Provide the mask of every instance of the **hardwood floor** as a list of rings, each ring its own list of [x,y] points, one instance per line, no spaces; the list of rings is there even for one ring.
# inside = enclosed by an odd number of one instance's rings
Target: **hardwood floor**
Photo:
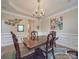
[[[34,51],[34,49],[30,50],[27,49],[29,48],[26,48],[23,44],[19,44],[20,48],[21,56],[22,57],[26,59],[28,59],[31,57],[30,53],[31,55]],[[9,45],[11,46],[1,47],[1,55],[2,59],[4,56],[2,55],[6,54],[7,56],[7,53],[15,52],[14,46],[13,45]],[[58,47],[62,47],[64,46],[58,45],[56,46]],[[23,56],[27,56],[27,57],[23,57]],[[29,55],[30,56],[28,56],[28,55]]]
[[[6,54],[6,53],[15,51],[14,46],[15,45],[8,45],[10,46],[1,47],[1,55]],[[19,44],[21,53],[21,57],[22,56],[28,53],[29,52],[28,48],[26,48],[23,44]],[[62,47],[64,46],[57,45],[57,47]],[[31,49],[30,51],[32,51]]]

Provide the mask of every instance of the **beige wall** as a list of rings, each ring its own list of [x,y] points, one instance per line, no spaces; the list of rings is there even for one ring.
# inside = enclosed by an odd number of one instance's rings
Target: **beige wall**
[[[78,34],[78,11],[76,7],[76,9],[69,11],[63,14],[61,14],[57,16],[56,17],[63,16],[63,30],[61,31],[57,31],[63,33]],[[49,32],[50,30],[50,25],[49,27],[50,23],[50,17],[48,18],[42,19],[42,32]],[[55,17],[56,16],[53,16],[51,17]]]
[[[4,33],[9,33],[11,31],[12,27],[8,25],[7,26],[4,22],[6,21],[4,20],[2,20],[1,23],[1,32]]]
[[[41,24],[42,25],[41,29],[42,27],[41,31],[44,32],[48,32],[50,29],[50,23],[49,19],[42,19]]]
[[[72,33],[72,34],[74,33],[74,34],[77,34],[78,33],[78,14],[77,13],[78,13],[78,11],[77,8],[68,12],[65,13],[63,14],[59,15],[60,16],[62,15],[63,16],[63,30],[61,31],[62,33]],[[32,29],[37,30],[37,25],[39,25],[39,30],[38,30],[39,32],[49,32],[50,31],[50,17],[42,19],[39,20],[34,18],[29,18],[28,16],[26,19],[23,19],[23,21],[18,24],[23,24],[24,25],[24,32],[22,32],[22,33],[26,33],[28,31],[28,19],[31,19],[34,20],[34,22],[32,26]],[[2,20],[2,33],[7,33],[11,31],[13,31],[18,33],[17,31],[17,25],[13,27],[5,24],[4,24],[5,19],[4,21]],[[52,16],[52,17],[54,17]],[[7,28],[7,29],[6,28]],[[21,32],[20,33],[21,33]]]
[[[27,34],[28,24],[28,19],[33,19],[34,21],[34,25],[31,27],[35,30],[37,30],[36,26],[37,27],[38,24],[39,26],[39,30],[37,31],[41,32],[41,34],[47,35],[48,32],[49,34],[50,28],[50,19],[49,21],[50,17],[42,19],[39,20],[34,18],[27,17],[25,18],[21,18],[24,20],[18,24],[23,24],[24,26],[24,32],[17,32],[17,25],[15,26],[10,26],[5,24],[4,21],[8,18],[3,19],[3,17],[1,23],[2,21],[1,25],[2,23],[1,27],[2,26],[1,30],[2,29],[1,33],[2,32],[1,36],[2,34],[1,40],[1,44],[2,46],[6,46],[12,44],[13,43],[12,38],[10,32],[11,31],[15,32],[17,34],[18,38],[18,39],[21,43],[23,41],[21,40],[23,37],[27,37],[28,32]],[[78,13],[77,9],[75,9],[73,10],[60,15],[59,16],[63,15],[63,30],[62,31],[58,31],[56,32],[67,33],[67,34],[62,35],[65,37],[59,36],[60,39],[70,39],[70,38],[73,39],[77,39],[77,35],[72,35],[74,34],[78,34],[78,14],[76,13]],[[14,17],[15,18],[16,18],[16,15],[15,17],[13,15],[11,19]],[[52,17],[53,17],[53,16],[52,15]],[[33,28],[33,26],[34,26],[34,27]],[[63,38],[61,38],[61,37],[62,37]],[[76,41],[76,43],[77,43],[77,42]]]
[[[15,16],[17,17],[13,16],[10,15],[9,17],[11,17],[8,19],[16,19],[14,18],[24,19],[22,21],[14,26],[8,25],[4,23],[8,18],[2,18],[1,24],[2,26],[2,33],[9,33],[11,31],[17,32],[17,25],[20,24],[24,25],[24,32],[27,32],[28,30],[28,21],[29,19],[33,20],[33,22],[31,26],[32,28],[32,30],[37,30],[37,25],[39,25],[41,27],[40,25],[41,23],[37,20],[39,19],[33,18],[28,17],[26,18],[21,17],[23,18],[19,17]],[[40,29],[38,30],[39,32],[41,28]],[[20,31],[20,33],[21,33],[21,32]]]
[[[24,34],[25,32],[26,36],[27,36],[29,28],[28,26],[29,24],[28,25],[28,20],[24,20],[18,24],[23,24],[24,26],[24,32],[17,32],[17,27],[18,23],[16,26],[14,26],[12,31],[16,32],[14,33],[22,34],[20,33]],[[33,19],[32,18],[33,22],[31,26],[31,31],[35,30],[39,32],[41,31],[41,28],[38,29],[40,30],[37,30],[37,26],[39,25],[39,27],[41,27],[39,21],[38,23],[38,19]]]
[[[67,33],[79,34],[78,33],[78,10],[76,9],[73,10],[67,13],[63,14],[64,18],[63,21],[64,21],[63,25],[64,23],[63,30],[62,32]]]

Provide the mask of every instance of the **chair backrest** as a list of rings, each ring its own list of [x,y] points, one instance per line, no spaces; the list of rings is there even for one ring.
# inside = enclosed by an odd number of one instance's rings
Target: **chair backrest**
[[[56,32],[55,31],[51,31],[48,35],[47,37],[47,41],[46,45],[48,49],[49,46],[53,46],[51,47],[55,46],[56,48],[56,42],[55,42],[58,38],[56,36]]]
[[[38,40],[38,32],[36,31],[32,31],[31,34],[31,39],[34,40]]]
[[[51,51],[52,51],[53,59],[55,59],[54,52],[54,48],[55,42],[54,38],[55,39],[54,35],[51,33],[49,33],[47,37],[46,48],[46,59],[48,59],[48,52]],[[53,49],[50,49],[51,48]]]
[[[11,33],[14,45],[16,52],[16,59],[21,59],[20,48],[19,47],[18,40],[16,36],[12,31]]]
[[[51,45],[50,44],[51,39],[53,43],[53,35],[52,34],[48,34],[47,39],[46,46],[47,48]]]
[[[49,33],[53,35],[53,37],[56,37],[56,31],[52,31]]]

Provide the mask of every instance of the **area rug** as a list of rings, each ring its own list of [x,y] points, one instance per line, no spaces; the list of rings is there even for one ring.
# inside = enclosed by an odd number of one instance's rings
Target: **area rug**
[[[67,53],[67,51],[70,49],[64,48],[55,48],[54,51],[55,55],[55,59],[78,59],[78,57],[72,54]],[[48,54],[48,59],[53,59],[53,56],[51,52]]]
[[[58,59],[69,59],[68,55],[65,54],[66,53],[68,49],[66,48],[56,48],[54,49],[55,53],[55,58]],[[1,55],[1,59],[15,59],[15,52],[7,52],[9,53],[3,55],[2,57]],[[53,59],[53,58],[51,51],[48,55],[48,59]],[[69,55],[71,58],[72,59],[78,59],[78,57],[74,55]],[[29,56],[23,58],[28,59],[32,58],[32,56],[31,55],[27,55]]]

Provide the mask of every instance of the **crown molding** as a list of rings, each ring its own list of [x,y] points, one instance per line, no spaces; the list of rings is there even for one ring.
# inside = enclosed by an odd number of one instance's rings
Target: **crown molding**
[[[70,8],[64,10],[56,13],[55,14],[51,13],[50,15],[43,17],[46,18],[54,16],[58,16],[68,12],[78,8],[77,4],[76,6],[74,6]]]
[[[32,18],[37,19],[35,18],[30,16],[26,16],[21,14],[16,13],[4,10],[1,11],[1,12],[6,14],[15,16],[27,18]]]
[[[42,19],[52,16],[55,16],[60,15],[64,13],[68,12],[74,9],[78,8],[77,4],[76,6],[74,6],[70,8],[64,9],[59,12],[53,13],[55,14],[52,13],[41,18]],[[9,3],[11,7],[12,7],[16,10],[25,14],[28,14],[28,16],[32,17],[34,16],[30,15],[32,14],[25,11],[13,4],[11,0],[8,0]],[[36,18],[35,16],[34,18]]]
[[[74,7],[69,8],[56,14],[54,15],[60,15],[68,12],[78,8],[78,6],[74,6]]]
[[[78,6],[74,6],[74,7],[69,8],[57,13],[46,16],[40,19],[44,19],[49,17],[61,15],[68,12],[78,8]],[[33,18],[37,19],[37,18],[30,16],[25,16],[25,15],[12,12],[4,10],[0,11],[3,13],[5,13],[11,15],[22,17],[26,18],[26,17],[30,18],[28,17]]]

